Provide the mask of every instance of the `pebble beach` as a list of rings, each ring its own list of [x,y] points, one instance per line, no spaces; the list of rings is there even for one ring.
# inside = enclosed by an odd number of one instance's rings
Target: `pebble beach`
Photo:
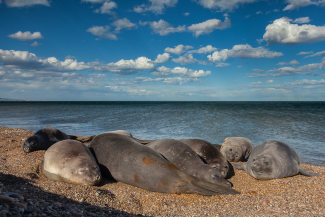
[[[33,135],[35,131],[19,129],[0,127],[0,216],[325,216],[325,168],[320,166],[300,164],[306,170],[319,173],[321,176],[309,177],[298,175],[282,179],[278,179],[263,181],[254,179],[244,171],[235,170],[235,176],[228,179],[233,185],[234,189],[242,193],[238,195],[226,195],[212,196],[190,195],[184,194],[180,195],[151,192],[104,178],[98,186],[81,186],[48,180],[40,171],[45,151],[38,151],[30,153],[25,153],[22,148],[22,144],[28,137]],[[79,140],[85,137],[77,136]]]

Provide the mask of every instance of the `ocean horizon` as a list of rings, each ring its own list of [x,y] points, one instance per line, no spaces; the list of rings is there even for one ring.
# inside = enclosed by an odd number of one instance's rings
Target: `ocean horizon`
[[[256,146],[265,140],[276,140],[286,143],[295,149],[303,163],[321,166],[325,166],[325,101],[320,101],[0,101],[0,126],[23,129],[36,131],[44,127],[54,127],[68,134],[85,136],[89,136],[113,130],[127,130],[135,137],[141,139],[158,139],[171,138],[175,139],[194,138],[203,139],[215,144],[222,144],[224,139],[228,137],[244,137],[250,139]]]

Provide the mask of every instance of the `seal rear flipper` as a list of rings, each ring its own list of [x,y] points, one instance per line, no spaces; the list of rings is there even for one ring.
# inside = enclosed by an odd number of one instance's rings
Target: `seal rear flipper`
[[[69,139],[76,140],[77,140],[77,136],[73,135],[68,135]]]
[[[301,174],[307,176],[316,176],[321,175],[317,173],[304,170],[299,164],[298,166],[300,175]]]
[[[213,191],[214,193],[213,195],[231,194],[236,195],[234,194],[239,194],[241,193],[235,190],[230,187],[226,186],[222,184],[211,183],[206,181],[190,175],[184,172],[180,171],[179,171],[178,175],[184,180],[191,184],[197,188],[201,188],[209,191]]]
[[[233,167],[239,170],[246,170],[244,168],[244,164],[232,164]]]

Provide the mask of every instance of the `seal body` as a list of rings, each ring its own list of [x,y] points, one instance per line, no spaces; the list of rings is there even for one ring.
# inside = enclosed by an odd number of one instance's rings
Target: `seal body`
[[[133,139],[127,136],[113,133],[105,133],[97,135],[90,143],[89,148],[94,154],[98,162],[98,164],[104,176],[111,176],[117,181],[137,187],[156,192],[169,193],[181,193],[190,194],[190,193],[206,195],[229,194],[236,194],[240,193],[231,188],[221,185],[208,182],[189,175],[178,168],[164,158],[158,152],[151,148],[143,145],[137,142]]]
[[[203,163],[201,159],[191,147],[184,143],[178,140],[170,139],[163,139],[161,140],[156,140],[146,145],[151,148],[152,148],[161,154],[170,162],[183,171],[191,175],[209,182],[227,185],[231,187],[230,183],[226,181],[219,171],[212,167],[207,164]]]
[[[233,171],[233,169],[231,165],[227,160],[214,145],[207,141],[199,139],[182,139],[180,141],[186,144],[193,149],[200,158],[206,163],[212,167],[221,174],[221,177],[226,178],[230,176],[231,176],[231,171]]]
[[[59,181],[69,183],[83,185],[95,185],[100,182],[101,178],[100,170],[98,166],[94,157],[86,145],[78,141],[69,139],[58,142],[51,146],[45,153],[44,158],[44,162],[42,166],[42,172],[45,176],[51,180],[55,181]]]
[[[296,175],[300,173],[300,174],[308,176],[315,176],[320,174],[312,172],[305,171],[300,165],[300,161],[298,156],[296,152],[289,146],[284,143],[278,141],[272,140],[263,142],[254,148],[247,162],[241,165],[237,164],[232,165],[237,169],[245,170],[249,174],[255,178],[263,180],[273,179],[277,179]]]
[[[229,137],[231,138],[226,138],[220,149],[220,151],[227,160],[231,162],[238,162],[243,161],[241,162],[247,161],[248,158],[251,152],[254,148],[254,144],[248,139],[243,137]]]
[[[24,142],[23,146],[23,150],[27,153],[39,150],[46,150],[55,143],[62,140],[70,139],[70,136],[55,128],[51,127],[47,127],[45,128],[41,128],[43,129],[37,131],[34,135],[30,137]]]

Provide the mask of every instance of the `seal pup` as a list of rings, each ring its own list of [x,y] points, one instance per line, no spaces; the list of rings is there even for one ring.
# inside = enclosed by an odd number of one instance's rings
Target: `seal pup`
[[[151,148],[143,145],[137,142],[128,136],[111,133],[105,133],[97,135],[90,143],[89,147],[97,160],[103,176],[111,176],[117,181],[154,192],[169,193],[199,194],[204,195],[234,194],[238,194],[240,193],[231,188],[218,184],[208,182],[197,178],[187,174],[165,159],[158,152]]]
[[[230,137],[225,139],[220,149],[220,151],[227,160],[231,162],[238,162],[243,161],[241,162],[247,161],[248,158],[251,152],[254,148],[254,144],[248,139],[243,137]]]
[[[27,153],[39,150],[46,150],[55,143],[59,141],[69,139],[73,139],[71,138],[75,136],[70,136],[55,128],[51,127],[46,127],[39,130],[32,136],[27,139],[23,144],[23,150]]]
[[[162,155],[170,162],[180,169],[188,174],[204,180],[209,182],[227,185],[227,186],[231,187],[230,183],[224,179],[224,175],[219,171],[209,165],[202,162],[202,161],[195,151],[189,146],[181,141],[172,139],[164,139],[160,140],[157,140],[150,143],[145,146],[152,148]]]
[[[51,180],[55,181],[59,181],[69,183],[83,185],[95,185],[99,183],[101,179],[101,175],[100,170],[96,162],[96,160],[90,151],[87,146],[80,142],[75,140],[68,139],[56,143],[49,148],[45,153],[44,157],[44,161],[42,165],[42,172],[45,176]]]
[[[199,139],[182,139],[178,141],[180,141],[186,144],[195,151],[198,156],[207,164],[216,169],[221,175],[221,177],[226,178],[231,176],[234,175],[232,166],[227,160],[214,145],[207,141]]]
[[[300,160],[297,154],[291,147],[284,143],[278,141],[272,140],[267,141],[263,142],[254,148],[247,162],[243,164],[233,164],[234,168],[241,170],[245,170],[248,174],[252,176],[256,179],[266,180],[271,179],[278,179],[295,175],[300,174],[307,176],[315,176],[320,175],[317,173],[306,171],[300,166]]]

